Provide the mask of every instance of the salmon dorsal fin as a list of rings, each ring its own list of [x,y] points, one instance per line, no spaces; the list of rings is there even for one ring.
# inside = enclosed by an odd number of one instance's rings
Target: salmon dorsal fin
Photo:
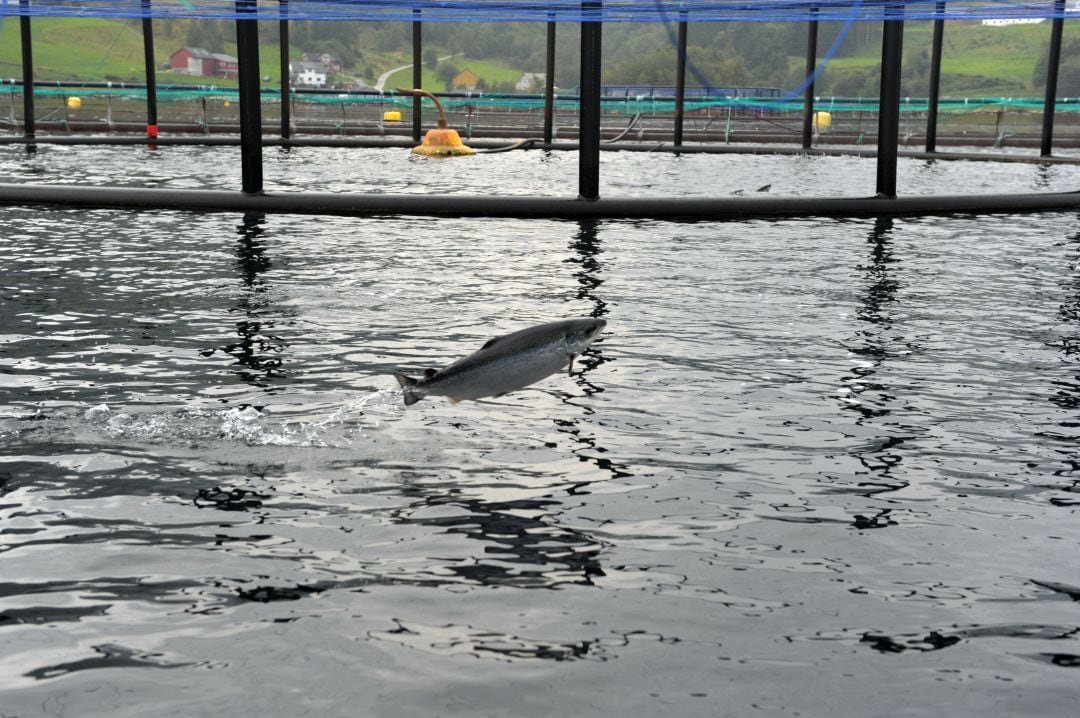
[[[487,341],[481,348],[481,350],[489,349],[506,337],[502,336],[499,337],[493,338]]]

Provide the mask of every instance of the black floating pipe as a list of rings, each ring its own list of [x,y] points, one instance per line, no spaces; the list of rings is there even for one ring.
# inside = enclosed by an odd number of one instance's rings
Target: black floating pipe
[[[35,134],[33,62],[31,24],[29,0],[20,0],[20,22],[23,78],[23,127],[24,137],[29,140],[34,140]],[[33,151],[35,145],[27,144],[28,151]]]
[[[412,39],[413,71],[412,88],[422,89],[422,22],[417,19],[412,22]],[[413,99],[412,124],[413,138],[414,142],[421,142],[421,124],[422,98],[421,94],[415,94]],[[416,9],[413,13],[415,18],[420,18],[420,10]]]
[[[938,113],[938,106],[940,98],[940,81],[944,26],[944,16],[946,4],[943,0],[936,3],[935,12],[937,16],[933,24],[933,34],[930,64],[927,125],[925,151],[929,153],[936,152]]]
[[[1041,146],[1041,156],[1046,157],[1051,155],[1059,68],[1060,64],[1065,4],[1065,0],[1055,0],[1054,9],[1055,17],[1053,18],[1047,68],[1046,91],[1044,104]]]
[[[546,63],[545,90],[544,121],[543,138],[545,144],[551,144],[554,136],[554,81],[556,46],[556,23],[552,20],[547,23]]]
[[[288,11],[288,0],[280,0],[279,40],[280,50],[281,100],[280,99],[281,112],[280,136],[284,139],[289,139],[291,134],[290,76],[289,59],[290,49]]]
[[[273,212],[322,215],[391,215],[414,216],[580,218],[709,219],[734,219],[756,217],[804,217],[817,216],[862,217],[968,213],[1000,214],[1080,209],[1080,192],[915,196],[896,198],[852,197],[810,197],[770,198],[764,197],[602,198],[591,201],[566,197],[324,193],[320,192],[272,192],[254,195],[218,190],[205,190],[57,185],[0,184],[0,205],[47,206],[70,209],[83,208],[162,209],[208,212]]]
[[[811,80],[807,85],[804,92],[804,103],[802,133],[802,148],[807,149],[812,148],[814,117],[814,99],[815,83]],[[806,59],[806,75],[809,79],[816,69],[817,59],[818,21],[816,20],[818,9],[815,7],[810,10],[815,19],[808,22],[808,29]]]
[[[601,28],[600,15],[601,3],[597,0],[586,0],[582,3],[583,19],[581,26],[581,63],[579,124],[579,197],[586,200],[595,200],[599,198],[599,170],[601,127]],[[590,14],[594,19],[589,22]]]
[[[896,184],[900,105],[901,55],[902,51],[903,19],[885,19],[882,46],[882,64],[880,86],[878,134],[877,178],[876,189],[878,197],[896,198]],[[903,12],[903,3],[890,3],[886,8],[886,17],[899,18]]]
[[[686,72],[688,23],[684,20],[679,22],[677,41],[677,55],[674,128],[673,144],[677,146],[682,145],[685,114],[685,80]]]
[[[263,192],[263,183],[259,57],[259,46],[255,0],[237,0],[237,38],[241,150],[242,192],[251,195]]]
[[[156,86],[156,72],[154,56],[153,27],[151,15],[151,0],[142,0],[142,7],[143,13],[142,24],[146,85],[147,119],[146,133],[149,138],[156,138],[158,134],[158,124]]]

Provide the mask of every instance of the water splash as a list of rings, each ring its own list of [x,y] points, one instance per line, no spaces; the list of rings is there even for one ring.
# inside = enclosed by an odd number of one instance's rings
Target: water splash
[[[113,408],[106,404],[93,405],[82,413],[82,421],[114,439],[142,441],[158,444],[217,441],[255,446],[273,446],[307,448],[351,446],[366,438],[395,416],[401,414],[396,390],[383,388],[334,409],[321,418],[292,421],[265,407],[246,405],[224,409],[186,408],[161,412],[143,412],[137,409]]]

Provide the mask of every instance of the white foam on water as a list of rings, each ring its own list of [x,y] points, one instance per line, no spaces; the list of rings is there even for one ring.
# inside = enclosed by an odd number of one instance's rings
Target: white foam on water
[[[371,439],[371,432],[379,430],[387,420],[402,413],[397,389],[383,389],[368,394],[340,406],[325,416],[301,420],[285,419],[251,406],[227,408],[183,408],[172,411],[158,412],[126,411],[101,404],[87,408],[82,414],[83,421],[114,438],[167,444],[176,442],[211,441],[233,442],[253,446],[312,447],[346,447]]]

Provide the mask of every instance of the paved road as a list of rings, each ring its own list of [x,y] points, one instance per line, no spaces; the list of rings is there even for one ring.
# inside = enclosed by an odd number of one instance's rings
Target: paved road
[[[383,91],[385,84],[389,77],[395,73],[413,67],[412,63],[394,68],[385,72],[379,76],[374,86],[376,90]],[[438,58],[438,61],[441,62],[450,59],[454,55],[448,55]]]

